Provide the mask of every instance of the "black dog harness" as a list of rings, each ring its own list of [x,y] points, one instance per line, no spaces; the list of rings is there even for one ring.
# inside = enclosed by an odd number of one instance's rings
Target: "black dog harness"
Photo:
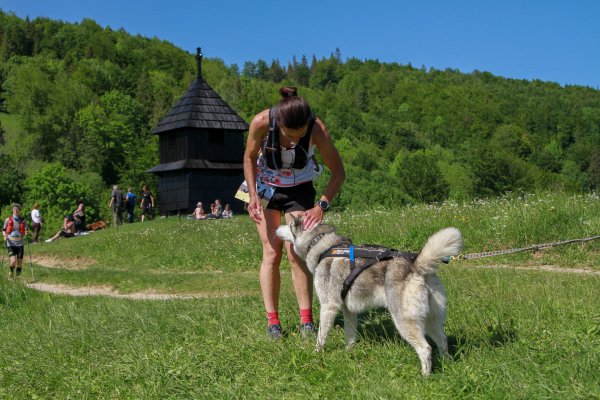
[[[373,245],[366,245],[354,246],[349,239],[346,239],[347,245],[335,245],[320,255],[319,263],[323,259],[329,257],[343,257],[349,259],[351,271],[344,281],[341,293],[342,300],[344,300],[357,277],[368,268],[379,261],[389,260],[395,258],[405,258],[413,262],[420,253],[413,253],[401,252],[397,250]],[[319,240],[324,234],[320,234],[311,241],[309,248]],[[357,266],[356,259],[359,258],[366,259],[365,262]]]

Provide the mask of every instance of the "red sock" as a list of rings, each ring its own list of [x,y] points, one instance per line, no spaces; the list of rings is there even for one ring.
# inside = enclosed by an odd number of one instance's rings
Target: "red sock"
[[[312,323],[313,322],[312,315],[312,309],[310,308],[308,309],[301,309],[299,310],[300,312],[301,323],[303,324],[308,323]]]
[[[279,321],[278,311],[274,311],[276,312],[267,312],[268,324],[268,325],[281,324],[280,319]]]

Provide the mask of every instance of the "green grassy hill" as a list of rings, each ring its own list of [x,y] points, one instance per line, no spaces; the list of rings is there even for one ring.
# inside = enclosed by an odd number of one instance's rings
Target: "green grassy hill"
[[[0,398],[197,398],[208,399],[241,398],[547,398],[586,399],[600,397],[597,366],[600,362],[600,317],[597,306],[600,295],[600,241],[472,261],[455,261],[441,267],[439,274],[446,287],[449,301],[446,331],[449,336],[451,359],[434,361],[434,375],[423,380],[415,352],[398,336],[386,311],[374,310],[361,316],[360,342],[351,352],[344,349],[341,315],[323,353],[314,353],[314,341],[303,341],[297,333],[297,308],[291,287],[288,265],[282,264],[283,284],[280,311],[285,330],[283,340],[275,343],[266,338],[266,323],[257,277],[261,251],[253,223],[245,215],[229,220],[193,221],[170,218],[112,228],[85,236],[30,246],[35,283],[31,274],[28,250],[24,275],[20,281],[7,281],[5,268],[0,279]],[[464,254],[588,236],[600,232],[600,200],[597,195],[571,196],[559,195],[509,196],[492,201],[412,207],[392,211],[380,209],[362,215],[348,212],[327,214],[327,221],[358,243],[378,243],[416,252],[430,233],[450,224],[462,230],[465,242]],[[75,297],[31,290],[26,284],[45,284],[63,288],[99,288],[112,295],[143,293],[196,296],[192,299],[138,300],[100,296]],[[562,273],[539,269],[552,264]]]

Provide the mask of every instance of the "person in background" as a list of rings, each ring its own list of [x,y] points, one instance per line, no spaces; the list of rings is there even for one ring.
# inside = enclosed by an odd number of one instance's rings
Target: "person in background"
[[[63,237],[68,238],[74,237],[76,232],[75,219],[72,214],[68,215],[64,218],[63,227],[58,233],[44,242],[49,243],[55,240],[59,239]]]
[[[222,214],[222,218],[232,218],[233,215],[232,210],[230,204],[226,204]]]
[[[73,215],[75,223],[76,232],[81,232],[85,231],[85,206],[83,200],[79,199],[77,201],[77,208],[73,213]]]
[[[118,185],[114,185],[111,194],[111,198],[108,207],[113,209],[113,226],[121,225],[123,222],[123,213],[125,200],[122,192],[119,188]]]
[[[136,201],[136,195],[132,192],[132,188],[130,187],[129,186],[126,196],[125,204],[127,215],[127,219],[128,223],[133,223],[134,217],[134,212]]]
[[[216,199],[214,205],[214,207],[211,206],[211,212],[208,216],[207,214],[207,219],[218,219],[222,217],[222,206],[220,200],[221,199]]]
[[[39,233],[42,227],[42,219],[41,214],[39,210],[39,203],[36,202],[33,207],[31,214],[33,233],[32,243],[37,243],[39,238]]]
[[[243,163],[244,173],[249,195],[248,213],[255,223],[262,245],[262,262],[260,266],[259,278],[267,319],[267,334],[277,340],[282,334],[278,311],[280,290],[280,265],[284,243],[275,234],[283,216],[288,223],[295,217],[301,217],[305,229],[310,230],[322,221],[324,213],[339,190],[345,178],[344,166],[325,124],[313,114],[308,103],[298,95],[295,87],[282,87],[279,92],[282,97],[276,107],[259,112],[251,121]],[[303,336],[315,331],[312,316],[312,276],[289,242],[285,242],[285,247],[291,267],[292,282],[298,303],[301,323],[300,331]],[[312,183],[319,168],[314,159],[315,148],[319,151],[325,164],[332,173],[324,191],[315,203],[316,191]],[[273,191],[264,209],[254,183],[259,181],[271,188]]]
[[[191,219],[201,220],[207,218],[207,214],[206,214],[202,204],[202,202],[198,202],[195,209],[191,215],[187,216]]]
[[[149,190],[148,185],[143,185],[143,191],[141,203],[141,209],[142,213],[141,218],[141,222],[144,222],[146,214],[151,220],[153,210],[155,205],[154,198],[151,191]]]
[[[24,255],[24,237],[28,234],[25,218],[21,216],[21,206],[18,204],[13,204],[12,211],[12,215],[7,218],[4,222],[3,229],[3,244],[8,249],[9,259],[9,268],[10,266],[9,278],[15,277],[15,272],[17,277],[21,275]]]

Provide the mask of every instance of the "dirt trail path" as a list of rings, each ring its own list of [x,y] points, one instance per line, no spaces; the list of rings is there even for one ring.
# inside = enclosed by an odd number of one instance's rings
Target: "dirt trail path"
[[[233,297],[229,294],[217,293],[202,293],[180,294],[157,293],[152,291],[148,291],[129,293],[121,293],[110,286],[93,286],[77,287],[61,284],[52,284],[39,282],[27,284],[27,287],[40,291],[77,297],[86,296],[103,296],[117,298],[139,300],[167,300],[176,299],[183,300],[207,298],[222,298]]]
[[[163,293],[157,293],[151,289],[139,292],[127,293],[121,293],[110,285],[94,286],[81,286],[79,287],[62,284],[56,284],[40,282],[26,284],[29,288],[44,292],[55,294],[67,295],[75,297],[88,296],[104,296],[108,297],[138,300],[166,300],[177,299],[181,300],[194,299],[221,298],[233,297],[244,295],[244,293],[236,293],[232,294],[226,293],[200,292],[183,294]],[[31,258],[33,263],[47,268],[73,270],[80,270],[96,264],[96,260],[89,258],[82,258],[66,259],[49,256],[37,255]],[[184,274],[191,274],[196,273],[193,271],[189,271]]]
[[[93,286],[77,287],[61,284],[54,284],[39,282],[27,284],[28,287],[36,290],[56,294],[67,295],[75,297],[86,296],[104,296],[108,297],[138,300],[167,300],[176,299],[180,300],[193,299],[222,298],[232,297],[243,295],[243,293],[230,294],[226,293],[211,293],[201,292],[185,294],[179,294],[159,293],[149,290],[141,292],[127,293],[121,293],[112,287],[107,285],[101,286]],[[455,268],[484,269],[513,269],[520,270],[592,275],[596,275],[600,276],[600,271],[580,268],[570,268],[558,267],[550,265],[536,266],[489,265],[484,265],[480,266],[459,266]],[[33,258],[34,263],[48,268],[77,269],[82,269],[94,264],[96,261],[92,259],[81,259],[67,260],[49,257],[38,257]]]
[[[54,268],[72,270],[79,270],[84,269],[94,264],[96,264],[96,260],[89,258],[75,258],[67,259],[44,255],[33,255],[31,259],[32,263],[48,268]]]

